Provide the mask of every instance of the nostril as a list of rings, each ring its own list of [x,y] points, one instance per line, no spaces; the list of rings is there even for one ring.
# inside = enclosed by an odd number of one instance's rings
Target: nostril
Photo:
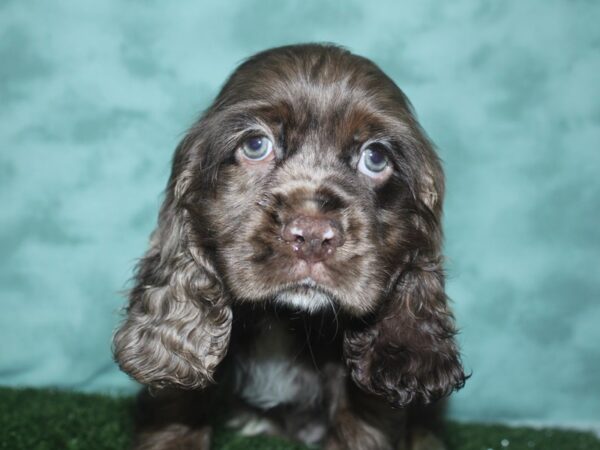
[[[323,242],[329,241],[333,239],[335,236],[335,232],[332,226],[328,224],[322,234]]]
[[[323,217],[299,216],[286,223],[281,231],[281,236],[284,241],[290,244],[296,256],[311,261],[320,261],[330,257],[343,242],[343,233],[338,222],[332,219]]]

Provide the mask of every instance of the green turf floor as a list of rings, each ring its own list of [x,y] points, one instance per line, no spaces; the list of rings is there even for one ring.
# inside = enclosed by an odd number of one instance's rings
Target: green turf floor
[[[130,440],[132,399],[44,390],[0,388],[0,449],[15,450],[34,450],[59,449],[78,450],[109,449],[126,449]],[[528,428],[514,428],[492,425],[448,423],[445,439],[452,450],[600,450],[600,441],[593,434],[553,429],[536,430]],[[306,447],[271,438],[243,438],[222,429],[216,433],[215,450],[300,450]]]

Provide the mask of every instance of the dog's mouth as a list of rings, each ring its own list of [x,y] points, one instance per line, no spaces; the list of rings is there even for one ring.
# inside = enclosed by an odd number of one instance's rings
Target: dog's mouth
[[[334,294],[326,288],[319,284],[312,277],[307,277],[298,281],[286,285],[281,288],[274,297],[277,302],[308,312],[314,312],[328,308],[335,308],[338,303]]]
[[[290,289],[298,293],[307,294],[313,291],[318,291],[326,293],[326,289],[317,283],[314,279],[310,277],[306,277],[306,278],[294,283],[286,289]]]
[[[328,285],[332,283],[330,272],[325,263],[321,261],[312,262],[300,259],[297,259],[289,268],[289,280],[302,287],[317,287],[321,285]]]

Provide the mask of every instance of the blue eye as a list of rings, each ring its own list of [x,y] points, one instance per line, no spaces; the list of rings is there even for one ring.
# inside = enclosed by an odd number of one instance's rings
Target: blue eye
[[[388,159],[384,152],[375,146],[368,146],[362,153],[358,165],[358,170],[367,175],[373,177],[384,171],[388,167],[389,163]]]
[[[264,159],[271,153],[273,149],[273,145],[270,139],[264,136],[260,136],[258,137],[252,137],[246,140],[243,144],[241,148],[244,157],[250,160],[255,161],[259,161]]]

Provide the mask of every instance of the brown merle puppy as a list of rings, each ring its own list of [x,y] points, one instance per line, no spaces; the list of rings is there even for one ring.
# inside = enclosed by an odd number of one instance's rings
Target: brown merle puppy
[[[327,449],[376,450],[425,446],[436,441],[431,438],[414,440],[405,426],[408,405],[425,405],[463,386],[465,378],[454,339],[455,331],[443,286],[441,213],[444,187],[441,165],[402,92],[373,62],[332,45],[300,45],[272,49],[251,57],[233,73],[213,103],[177,148],[164,202],[149,249],[139,264],[126,318],[114,339],[115,357],[122,369],[155,393],[141,397],[144,412],[137,448],[208,448],[215,411],[224,412],[226,422],[247,434],[266,433],[282,435],[308,443],[320,443]]]

